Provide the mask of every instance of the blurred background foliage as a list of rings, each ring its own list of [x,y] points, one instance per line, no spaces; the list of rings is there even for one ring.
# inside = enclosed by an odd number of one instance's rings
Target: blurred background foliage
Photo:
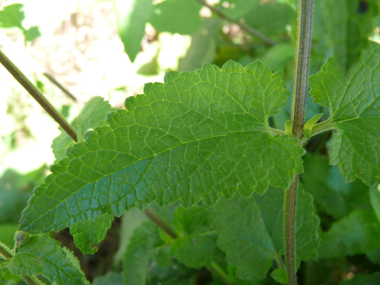
[[[214,12],[196,0],[64,0],[0,0],[0,49],[43,91],[47,98],[77,129],[81,141],[86,130],[105,124],[105,114],[116,108],[123,108],[123,102],[126,97],[142,93],[144,84],[148,82],[162,82],[166,71],[196,71],[205,61],[221,66],[227,61],[232,59],[244,65],[259,59],[274,71],[283,70],[287,90],[292,91],[296,32],[296,0],[210,0],[206,3],[221,12]],[[34,186],[38,185],[49,172],[49,165],[65,156],[65,149],[72,144],[70,138],[59,130],[56,124],[34,100],[18,84],[4,68],[0,68],[0,240],[13,248],[13,235],[17,228],[17,222]],[[99,246],[99,251],[94,255],[84,255],[76,248],[68,231],[61,232],[55,237],[79,256],[83,269],[90,280],[105,274],[112,268],[120,268],[121,258],[135,228],[147,218],[139,211],[134,209],[115,220],[105,239]],[[335,53],[325,12],[320,1],[315,1],[315,8],[310,73],[316,73],[327,58]],[[284,129],[284,122],[290,118],[290,100],[288,106],[272,119],[270,123],[280,129]],[[326,152],[324,143],[329,137],[328,133],[309,142],[308,149]],[[306,119],[325,111],[308,98]],[[273,45],[251,34],[242,25],[250,27],[263,34],[277,44]],[[81,119],[81,110],[85,113],[92,112],[94,118],[91,122]],[[372,39],[377,40],[379,28],[370,27]],[[7,276],[8,284],[18,284],[18,277]],[[380,26],[379,16],[374,12],[372,16],[374,25]],[[119,274],[107,276],[113,280],[121,280]],[[322,197],[318,202],[321,208],[327,207]],[[152,268],[152,280],[158,276]],[[101,278],[93,284],[105,284]],[[183,274],[188,274],[189,269],[183,267]],[[312,161],[313,157],[307,156],[306,162]],[[334,216],[343,213],[329,213]],[[326,173],[330,171],[326,163]]]

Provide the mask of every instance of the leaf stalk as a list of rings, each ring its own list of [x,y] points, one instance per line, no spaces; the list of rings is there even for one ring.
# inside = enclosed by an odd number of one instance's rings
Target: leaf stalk
[[[63,129],[76,143],[77,141],[77,135],[75,130],[65,119],[53,106],[45,97],[39,89],[31,83],[31,82],[18,68],[0,49],[0,62],[8,71],[20,84],[47,112]]]
[[[301,139],[303,132],[307,91],[311,44],[312,23],[313,11],[313,0],[298,0],[297,43],[295,66],[294,88],[292,99],[292,112],[291,116],[292,130],[294,137]],[[294,175],[294,179],[289,188],[285,192],[285,215],[285,255],[289,285],[297,285],[296,268],[296,239],[295,235],[296,217],[297,188],[298,180],[298,175]]]

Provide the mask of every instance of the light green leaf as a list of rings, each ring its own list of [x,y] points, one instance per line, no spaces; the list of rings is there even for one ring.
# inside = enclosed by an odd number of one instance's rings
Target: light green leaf
[[[119,110],[108,116],[108,125],[86,133],[86,140],[67,150],[67,158],[52,166],[52,173],[41,186],[35,188],[21,219],[21,229],[32,232],[58,231],[63,228],[88,219],[92,220],[105,213],[119,216],[127,209],[134,207],[143,208],[155,200],[160,207],[167,206],[179,200],[184,207],[191,207],[201,200],[210,207],[222,196],[232,197],[238,189],[244,196],[250,196],[253,192],[264,193],[270,184],[277,187],[287,188],[295,174],[303,172],[301,155],[305,152],[298,144],[297,138],[281,135],[274,135],[268,125],[268,118],[277,112],[285,103],[288,93],[283,88],[282,74],[278,72],[273,74],[258,60],[245,68],[231,60],[221,68],[208,64],[195,73],[182,73],[170,72],[165,77],[165,83],[148,84],[145,88],[145,95],[127,98],[125,104],[126,110]]]
[[[192,34],[196,32],[201,28],[202,22],[200,17],[199,12],[202,6],[196,1],[171,0],[167,0],[154,6],[152,15],[149,21],[158,31],[163,32],[165,31],[173,33],[186,34]]]
[[[310,77],[309,82],[312,88],[311,93],[315,102],[330,109],[330,116],[329,121],[337,130],[330,145],[330,164],[337,165],[346,182],[353,181],[356,177],[371,186],[379,181],[380,177],[380,126],[380,90],[379,86],[380,78],[380,66],[378,58],[380,53],[380,49],[378,44],[371,42],[366,50],[363,51],[360,61],[352,67],[346,76],[343,76],[338,65],[334,59],[329,59],[327,63],[323,65],[321,71]]]
[[[314,126],[324,114],[323,113],[319,113],[315,115],[310,119],[310,120],[305,123],[304,127],[303,136],[309,139],[311,138],[312,130]]]
[[[153,9],[153,0],[117,0],[115,3],[115,11],[117,15],[118,21],[118,32],[121,39],[124,45],[124,48],[130,59],[133,62],[139,52],[142,39],[145,33],[145,25],[150,17]]]
[[[48,237],[48,235],[35,235],[30,237],[28,242],[19,246],[16,253],[7,265],[8,269],[14,274],[25,275],[35,275],[42,274],[51,282],[55,281],[58,285],[75,284],[88,284],[82,271],[78,268],[76,263],[72,261],[72,256],[69,256],[63,248],[61,248],[59,242]]]
[[[16,3],[14,4],[8,5],[4,7],[4,8],[0,13],[0,27],[3,28],[8,28],[17,27],[21,29],[23,29],[22,23],[25,17],[24,14],[23,8],[23,4]]]
[[[277,268],[271,273],[271,277],[277,282],[283,284],[287,284],[288,282],[288,277],[286,271],[282,268]]]
[[[327,0],[323,0],[322,3],[325,19],[324,18],[328,38],[333,48],[333,54],[336,58],[339,65],[344,72],[347,72],[352,65],[358,61],[361,52],[367,45],[368,41],[368,37],[373,31],[373,18],[379,13],[378,0],[372,0],[361,1],[353,0],[339,0],[335,1]],[[362,5],[363,2],[368,5]]]
[[[72,122],[71,125],[77,130],[78,134],[78,140],[81,141],[86,131],[93,128],[106,125],[106,115],[110,112],[114,110],[102,97],[97,96],[90,99],[78,115]],[[53,140],[52,147],[53,152],[57,161],[59,161],[66,157],[66,149],[74,144],[74,142],[70,136],[65,132],[61,132],[61,134]]]
[[[376,285],[380,284],[380,273],[373,273],[375,274],[365,275],[360,275],[360,274],[353,277],[352,279],[343,281],[340,282],[339,285]]]
[[[192,37],[191,45],[188,50],[185,57],[179,60],[178,71],[182,72],[185,71],[194,71],[202,66],[205,62],[213,62],[216,54],[217,42],[217,32],[221,25],[221,20],[214,18],[209,19],[204,19],[203,22],[202,29],[196,32]]]
[[[334,223],[331,229],[327,232],[322,234],[320,245],[318,250],[320,258],[331,258],[342,257],[346,255],[351,255],[368,252],[380,247],[380,226],[376,216],[373,210],[355,210],[347,216]]]
[[[265,194],[261,196],[257,194],[252,195],[248,200],[237,194],[233,199],[229,200],[222,199],[212,210],[214,217],[214,225],[216,230],[219,234],[218,245],[227,255],[226,261],[237,267],[237,277],[245,280],[249,279],[253,282],[264,279],[272,265],[274,259],[278,268],[283,268],[284,264],[282,257],[284,253],[284,235],[283,216],[284,190],[277,188],[270,188]],[[296,230],[296,251],[298,260],[305,260],[317,257],[316,249],[318,244],[318,232],[319,220],[315,213],[312,197],[299,186],[297,201]]]
[[[145,285],[146,281],[148,261],[154,257],[155,248],[163,244],[159,237],[159,232],[158,227],[151,222],[147,221],[142,224],[141,226],[136,229],[128,246],[123,259],[123,275],[124,281],[126,285]]]
[[[122,275],[122,274],[112,272],[108,272],[105,276],[102,276],[95,278],[91,285],[124,285],[124,281]]]
[[[369,193],[371,204],[374,210],[379,222],[380,222],[380,184],[377,185],[371,188]]]
[[[93,220],[88,219],[84,221],[80,222],[76,224],[71,227],[70,232],[73,235],[76,246],[85,254],[93,254],[97,252],[98,248],[92,246],[101,242],[104,238],[108,230],[111,226],[114,217],[105,213],[104,215],[99,216]]]
[[[351,183],[346,183],[340,174],[337,167],[329,165],[327,157],[308,153],[303,157],[304,161],[305,173],[302,174],[301,177],[305,190],[313,195],[315,202],[322,211],[332,216],[336,219],[339,219],[345,216],[354,209],[370,209],[371,207],[368,195],[368,187],[358,179]]]
[[[217,234],[214,232],[210,232],[210,210],[204,207],[199,206],[188,209],[179,208],[175,213],[173,222],[177,229],[179,229],[185,233],[185,235],[176,239],[175,240],[170,247],[170,252],[175,259],[189,267],[199,269],[204,266],[210,266],[212,262],[218,263],[224,259],[224,253],[216,247]]]

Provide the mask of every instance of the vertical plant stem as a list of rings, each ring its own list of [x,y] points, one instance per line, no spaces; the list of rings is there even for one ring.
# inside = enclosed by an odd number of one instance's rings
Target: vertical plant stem
[[[307,90],[311,43],[312,22],[313,10],[313,0],[298,0],[298,6],[297,45],[295,65],[294,87],[292,99],[292,113],[291,118],[293,135],[297,138],[302,138],[305,112]],[[295,234],[296,210],[298,175],[295,175],[294,179],[289,188],[285,192],[285,215],[285,254],[289,285],[297,285],[296,268],[296,241]]]
[[[40,90],[30,82],[30,81],[17,67],[0,49],[0,62],[12,75],[28,92],[49,114],[63,129],[73,140],[77,142],[77,135],[75,130],[65,119],[51,104],[44,96]]]

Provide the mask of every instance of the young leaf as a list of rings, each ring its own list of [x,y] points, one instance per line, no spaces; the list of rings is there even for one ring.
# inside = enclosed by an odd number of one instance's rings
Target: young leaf
[[[204,266],[210,266],[212,262],[218,263],[224,259],[224,253],[220,249],[216,247],[217,234],[214,232],[207,233],[210,231],[210,210],[204,207],[195,207],[188,209],[178,208],[174,215],[174,219],[173,222],[177,229],[179,229],[185,233],[185,235],[176,239],[170,246],[170,252],[175,259],[189,267],[199,269]]]
[[[214,217],[214,226],[219,234],[218,245],[227,255],[226,261],[237,267],[237,277],[244,280],[248,279],[254,282],[265,278],[275,259],[277,267],[283,268],[282,256],[284,253],[284,233],[283,216],[284,190],[277,188],[269,188],[267,192],[262,196],[255,194],[248,199],[244,198],[239,195],[235,195],[234,199],[228,200],[222,199],[212,210]],[[297,258],[300,260],[305,260],[317,257],[316,250],[318,243],[318,231],[319,220],[315,213],[311,195],[305,192],[299,186],[297,202],[296,231],[296,237],[297,241],[296,246]]]
[[[375,274],[365,275],[360,275],[360,274],[353,277],[352,279],[343,281],[340,282],[339,285],[376,285],[380,284],[380,273],[373,273]]]
[[[146,282],[147,270],[147,266],[149,261],[154,255],[155,248],[163,244],[164,243],[160,240],[158,227],[148,220],[135,230],[130,243],[124,256],[123,261],[123,273],[124,281],[126,285],[144,285]]]
[[[167,0],[154,6],[152,15],[149,21],[158,31],[163,32],[165,31],[173,33],[186,34],[192,34],[201,28],[202,22],[199,16],[199,12],[202,6],[196,1],[171,0]]]
[[[310,119],[310,120],[305,123],[304,128],[304,132],[303,136],[309,139],[311,138],[312,130],[314,126],[323,115],[323,113],[319,113],[315,115]]]
[[[354,0],[338,0],[340,1],[323,0],[322,3],[325,16],[325,24],[327,31],[328,38],[333,48],[333,54],[337,59],[338,64],[344,72],[347,72],[352,65],[358,61],[361,52],[367,45],[368,41],[368,37],[373,31],[373,26],[372,22],[374,17],[379,13],[377,0],[366,0],[362,1]],[[364,7],[362,2],[365,2]]]
[[[373,210],[355,210],[350,214],[335,223],[329,231],[321,235],[321,242],[318,250],[320,258],[331,258],[342,257],[346,255],[352,255],[360,253],[365,253],[374,250],[380,246],[380,226],[376,216]]]
[[[17,252],[7,265],[7,267],[13,274],[26,275],[36,275],[41,274],[47,278],[51,282],[55,281],[58,285],[75,284],[88,284],[83,273],[78,267],[77,260],[73,262],[73,256],[69,255],[64,249],[60,247],[59,242],[48,237],[48,235],[35,235],[30,237],[28,242],[21,245],[17,248]]]
[[[115,10],[117,14],[118,21],[118,32],[121,39],[124,45],[124,48],[130,59],[133,62],[139,52],[142,39],[145,33],[145,25],[150,17],[153,9],[153,0],[119,0],[115,2]]]
[[[380,179],[380,127],[380,94],[379,90],[380,74],[380,66],[378,58],[380,53],[380,48],[378,44],[371,42],[366,50],[364,50],[359,62],[352,67],[346,76],[343,76],[337,63],[334,59],[329,59],[325,65],[323,65],[321,71],[310,77],[309,82],[312,88],[311,92],[315,102],[330,109],[330,116],[329,120],[337,130],[331,143],[330,162],[333,165],[337,165],[346,182],[352,181],[357,177],[365,183],[371,186]]]
[[[295,174],[303,172],[301,156],[304,152],[296,138],[282,135],[275,135],[268,125],[268,118],[278,112],[284,105],[288,94],[283,88],[280,72],[272,73],[258,60],[245,68],[231,60],[221,68],[208,64],[196,72],[181,73],[171,72],[165,76],[165,83],[148,84],[145,88],[145,95],[127,98],[125,104],[126,110],[120,110],[108,115],[108,125],[86,133],[86,142],[82,142],[67,150],[67,158],[52,166],[52,173],[41,186],[35,188],[21,219],[20,229],[33,233],[55,231],[74,224],[106,213],[120,216],[125,210],[135,206],[142,208],[155,200],[160,207],[167,206],[179,200],[184,207],[189,207],[201,200],[208,206],[213,205],[221,196],[230,197],[238,190],[246,197],[255,192],[264,193],[270,184],[277,187],[288,187]]]
[[[96,247],[91,247],[101,242],[104,238],[108,230],[111,226],[114,217],[105,213],[104,215],[99,216],[93,220],[88,219],[73,225],[70,230],[70,233],[73,235],[76,246],[85,254],[94,254],[99,249]]]
[[[106,115],[110,112],[114,110],[102,97],[97,96],[90,99],[75,119],[71,123],[73,127],[77,130],[78,134],[78,138],[82,138],[85,132],[90,129],[93,128],[106,125]],[[63,132],[53,140],[52,147],[53,152],[57,161],[59,161],[66,157],[66,149],[74,144],[74,142],[70,136],[67,133]]]
[[[271,277],[277,282],[283,284],[287,284],[288,282],[288,278],[287,274],[285,270],[281,268],[277,268],[271,273]]]

